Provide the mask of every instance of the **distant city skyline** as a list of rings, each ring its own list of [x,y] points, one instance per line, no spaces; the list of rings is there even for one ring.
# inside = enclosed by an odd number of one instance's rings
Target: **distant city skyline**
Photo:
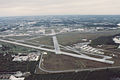
[[[42,15],[120,15],[120,0],[0,0],[0,16],[25,16]]]

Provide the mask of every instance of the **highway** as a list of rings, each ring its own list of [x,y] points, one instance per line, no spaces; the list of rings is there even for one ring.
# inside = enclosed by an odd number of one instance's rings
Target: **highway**
[[[53,37],[52,36],[53,40],[55,51],[56,54],[60,54],[60,49],[57,38],[56,39],[56,35],[54,29],[50,30],[52,31]]]
[[[69,53],[61,51],[60,52],[61,54],[74,57],[85,59],[96,61],[109,64],[113,64],[115,62],[113,61],[102,59],[96,58],[85,55],[81,55],[77,54]],[[22,46],[36,49],[44,51],[53,52],[55,53],[56,51],[51,49],[43,48],[31,45],[20,43],[6,40],[0,39],[1,43],[2,42],[13,44]]]

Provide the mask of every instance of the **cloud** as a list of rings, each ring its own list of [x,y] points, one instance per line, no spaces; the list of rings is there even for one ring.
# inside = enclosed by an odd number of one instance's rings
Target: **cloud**
[[[53,14],[57,15],[61,14],[65,15],[63,14],[120,14],[120,7],[119,3],[120,5],[120,0],[0,0],[0,16],[15,16],[32,15],[49,15]]]

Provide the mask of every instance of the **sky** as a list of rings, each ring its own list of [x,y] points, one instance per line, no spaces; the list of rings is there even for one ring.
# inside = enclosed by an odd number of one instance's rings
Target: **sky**
[[[120,15],[120,0],[0,0],[0,16],[24,16],[41,15]]]

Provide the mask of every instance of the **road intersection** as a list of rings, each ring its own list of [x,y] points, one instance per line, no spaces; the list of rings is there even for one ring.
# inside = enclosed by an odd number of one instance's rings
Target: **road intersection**
[[[61,54],[74,57],[85,59],[96,61],[109,64],[113,64],[115,62],[113,61],[104,59],[96,58],[85,55],[75,54],[62,51],[60,51]],[[1,43],[2,42],[13,44],[22,46],[36,49],[49,52],[54,52],[55,54],[56,50],[49,49],[35,46],[22,43],[16,42],[11,41],[7,40],[0,39]]]

